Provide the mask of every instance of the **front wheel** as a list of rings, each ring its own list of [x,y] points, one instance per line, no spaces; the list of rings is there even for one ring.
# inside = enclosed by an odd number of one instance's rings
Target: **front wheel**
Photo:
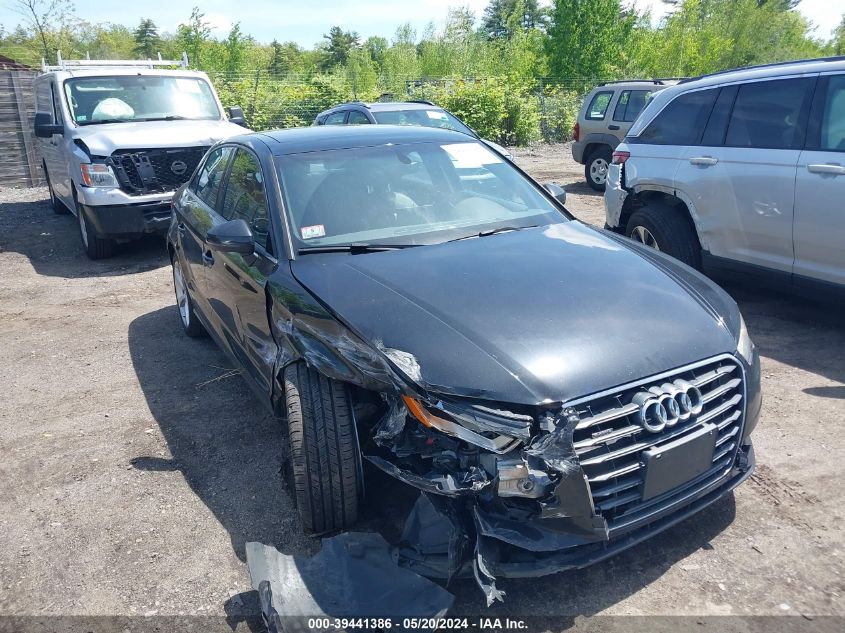
[[[93,260],[105,259],[112,256],[114,245],[114,240],[106,238],[102,238],[97,235],[92,225],[86,216],[83,206],[79,203],[74,192],[74,199],[81,241],[88,257]]]
[[[287,367],[284,372],[284,381],[294,499],[306,531],[319,534],[348,528],[356,523],[362,486],[360,453],[348,389],[344,384],[327,378],[300,362]]]
[[[626,236],[643,244],[672,256],[690,266],[699,269],[701,265],[701,248],[693,226],[682,210],[668,205],[654,204],[635,211],[631,216],[626,227]]]
[[[612,150],[608,147],[601,147],[591,153],[585,165],[585,177],[589,186],[596,191],[605,191],[609,165],[612,159]]]

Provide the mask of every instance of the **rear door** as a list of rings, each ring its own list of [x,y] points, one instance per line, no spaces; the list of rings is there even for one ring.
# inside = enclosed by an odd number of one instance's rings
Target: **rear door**
[[[806,147],[799,157],[796,178],[794,231],[793,238],[795,252],[794,273],[799,284],[805,278],[845,285],[845,72],[820,76],[812,107]]]
[[[255,254],[251,256],[214,250],[207,272],[206,291],[218,331],[257,384],[261,393],[269,393],[276,354],[276,346],[271,333],[268,319],[265,287],[268,277],[276,267],[276,246],[274,242],[263,168],[257,155],[245,147],[237,147],[231,162],[219,213],[214,216],[215,224],[242,218],[250,227],[255,239]]]
[[[815,76],[758,81],[723,87],[700,140],[686,149],[675,176],[675,187],[689,198],[698,220],[699,236],[705,249],[712,255],[791,274],[793,261],[792,230],[796,167],[803,144]]]
[[[620,92],[613,111],[612,122],[608,125],[608,129],[621,141],[628,132],[636,118],[646,105],[652,93],[650,90],[643,90],[627,89]]]

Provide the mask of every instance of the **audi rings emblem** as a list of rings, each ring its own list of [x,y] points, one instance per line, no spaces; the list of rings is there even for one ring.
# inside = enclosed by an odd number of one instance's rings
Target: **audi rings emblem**
[[[684,380],[678,379],[673,382],[650,387],[648,391],[638,392],[631,401],[639,407],[638,422],[646,431],[657,433],[699,414],[703,408],[703,402],[701,393],[698,388]]]
[[[172,172],[176,175],[183,175],[187,170],[188,166],[184,161],[180,160],[176,160],[171,163],[170,168]]]

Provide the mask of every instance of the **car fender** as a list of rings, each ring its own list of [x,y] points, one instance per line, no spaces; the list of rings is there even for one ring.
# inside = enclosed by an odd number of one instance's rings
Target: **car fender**
[[[611,149],[615,149],[621,142],[619,138],[611,134],[601,133],[591,133],[586,135],[586,137],[579,141],[581,143],[586,147],[590,145],[608,145]],[[586,161],[588,156],[583,159]]]
[[[691,197],[684,191],[675,187],[670,187],[648,182],[646,183],[639,183],[631,187],[627,190],[629,195],[636,195],[647,192],[659,192],[673,197],[679,200],[685,205],[692,220],[702,249],[709,250],[708,243],[706,236],[703,230],[703,225],[701,217]],[[619,205],[618,213],[612,217],[612,210],[608,207],[607,215],[609,226],[616,226],[619,222],[623,206]],[[615,217],[615,224],[610,221]],[[624,230],[625,227],[619,227]]]

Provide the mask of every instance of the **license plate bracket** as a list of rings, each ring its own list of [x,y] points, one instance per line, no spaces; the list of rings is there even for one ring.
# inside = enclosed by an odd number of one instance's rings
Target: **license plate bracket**
[[[642,455],[645,467],[645,473],[642,488],[642,499],[646,500],[659,496],[697,477],[711,468],[718,431],[714,424],[706,424],[692,433],[667,444],[646,449]]]

